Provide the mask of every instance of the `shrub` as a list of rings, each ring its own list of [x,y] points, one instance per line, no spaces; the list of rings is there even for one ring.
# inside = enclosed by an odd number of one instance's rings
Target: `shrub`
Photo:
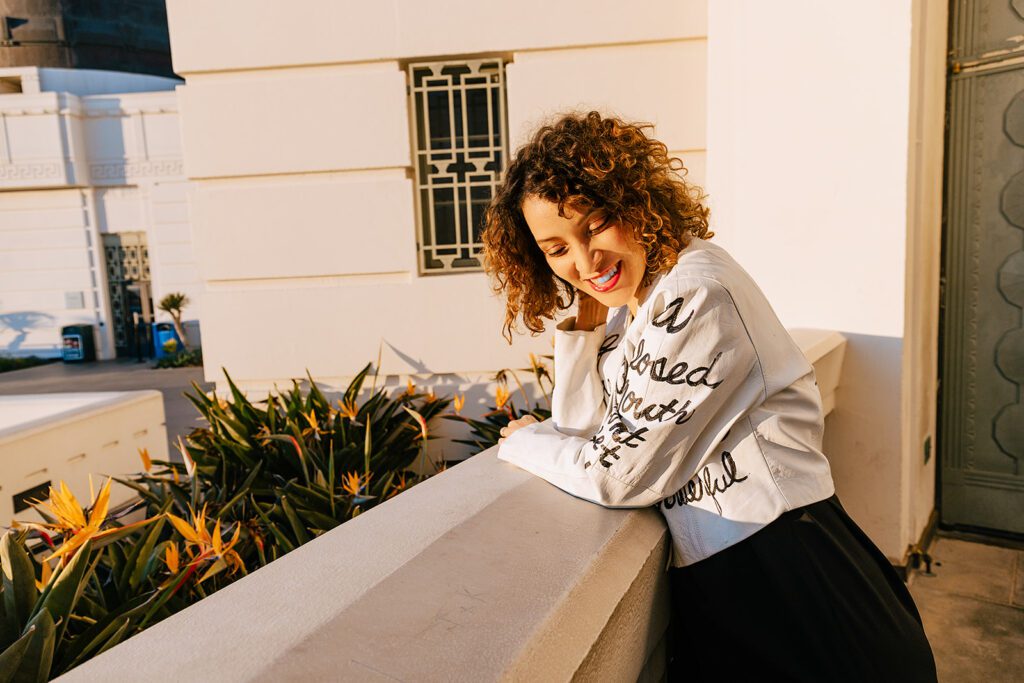
[[[12,357],[0,355],[0,372],[12,371],[27,368],[58,361],[60,358],[41,358],[36,356],[18,357]]]
[[[547,407],[541,406],[539,402],[531,405],[525,390],[514,369],[501,369],[494,377],[494,381],[498,383],[495,405],[479,419],[473,419],[458,414],[441,416],[445,419],[458,421],[468,425],[472,435],[472,439],[454,439],[454,441],[476,447],[474,454],[496,445],[500,436],[500,430],[511,421],[529,414],[542,421],[551,417],[551,395],[554,385],[553,374],[544,362],[531,353],[529,357],[530,361],[530,368],[520,368],[519,372],[528,372],[533,375],[544,396]],[[508,388],[509,377],[515,382],[519,395],[523,398],[524,409],[520,411],[514,405],[513,394]],[[553,361],[553,356],[547,355],[542,357]]]
[[[426,448],[430,420],[445,410],[452,400],[409,389],[391,396],[373,387],[361,405],[358,400],[369,369],[367,364],[333,407],[312,379],[304,393],[296,381],[290,390],[254,403],[244,396],[226,373],[231,400],[204,393],[196,384],[187,396],[207,422],[179,442],[184,462],[152,461],[147,451],[140,451],[145,473],[117,480],[139,492],[140,500],[123,514],[145,510],[144,520],[126,525],[108,511],[110,480],[84,509],[64,485],[50,490],[49,505],[36,503],[44,522],[18,524],[0,539],[0,680],[43,680],[58,675],[334,527],[444,469],[444,463],[433,463]],[[419,459],[421,475],[407,469]]]
[[[202,349],[188,350],[181,348],[175,353],[162,357],[156,361],[155,368],[159,369],[168,368],[175,368],[191,366],[202,366],[203,362]],[[176,341],[172,339],[165,343],[165,347],[173,341],[177,347]]]

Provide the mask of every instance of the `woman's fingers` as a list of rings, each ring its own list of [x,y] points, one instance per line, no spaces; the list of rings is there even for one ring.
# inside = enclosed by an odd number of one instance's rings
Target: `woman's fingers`
[[[532,415],[526,415],[518,419],[510,421],[507,426],[500,429],[499,434],[503,437],[507,437],[520,428],[539,421]]]

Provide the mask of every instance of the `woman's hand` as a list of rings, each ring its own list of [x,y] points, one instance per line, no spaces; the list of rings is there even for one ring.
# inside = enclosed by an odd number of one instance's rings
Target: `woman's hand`
[[[598,301],[593,297],[581,290],[577,290],[577,294],[579,298],[577,315],[574,330],[592,331],[598,326],[606,322],[608,310],[608,307]]]
[[[532,415],[528,414],[516,420],[510,421],[507,426],[502,428],[499,433],[500,433],[501,437],[507,437],[520,428],[539,421]],[[505,439],[500,437],[497,444],[501,444]]]

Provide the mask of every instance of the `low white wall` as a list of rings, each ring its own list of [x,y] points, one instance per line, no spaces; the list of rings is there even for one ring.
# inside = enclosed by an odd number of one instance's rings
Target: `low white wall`
[[[144,391],[48,394],[0,396],[0,498],[0,523],[7,525],[14,518],[26,521],[40,521],[38,514],[30,509],[15,513],[12,498],[15,494],[48,483],[56,488],[63,480],[83,505],[88,505],[90,490],[98,491],[107,476],[120,476],[141,471],[143,465],[137,450],[145,448],[153,459],[166,460],[168,455],[163,396],[158,390]],[[115,483],[111,489],[111,504],[116,505],[136,497],[133,490]]]
[[[568,495],[543,480],[498,459],[493,447],[368,511],[58,678],[64,682],[118,680],[129,670],[136,679],[150,681],[405,680],[428,681],[661,680],[665,662],[664,638],[669,619],[668,534],[662,515],[654,508],[608,509]],[[794,336],[816,369],[825,397],[840,383],[844,339],[834,333],[803,329]]]

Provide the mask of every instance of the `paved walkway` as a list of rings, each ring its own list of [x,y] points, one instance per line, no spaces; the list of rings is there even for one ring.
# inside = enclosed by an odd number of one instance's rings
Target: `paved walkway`
[[[909,586],[921,613],[936,660],[940,682],[981,681],[991,683],[1024,681],[1024,551],[941,536],[934,543],[930,553],[933,558],[932,576],[916,573]]]
[[[186,390],[192,391],[191,382],[195,381],[207,392],[215,385],[203,381],[203,369],[195,367],[154,370],[151,363],[125,359],[78,364],[53,363],[20,370],[0,373],[0,395],[78,392],[122,391],[148,389],[157,389],[163,393],[170,458],[180,461],[180,455],[175,445],[178,435],[185,435],[201,422],[197,409],[182,395]]]

